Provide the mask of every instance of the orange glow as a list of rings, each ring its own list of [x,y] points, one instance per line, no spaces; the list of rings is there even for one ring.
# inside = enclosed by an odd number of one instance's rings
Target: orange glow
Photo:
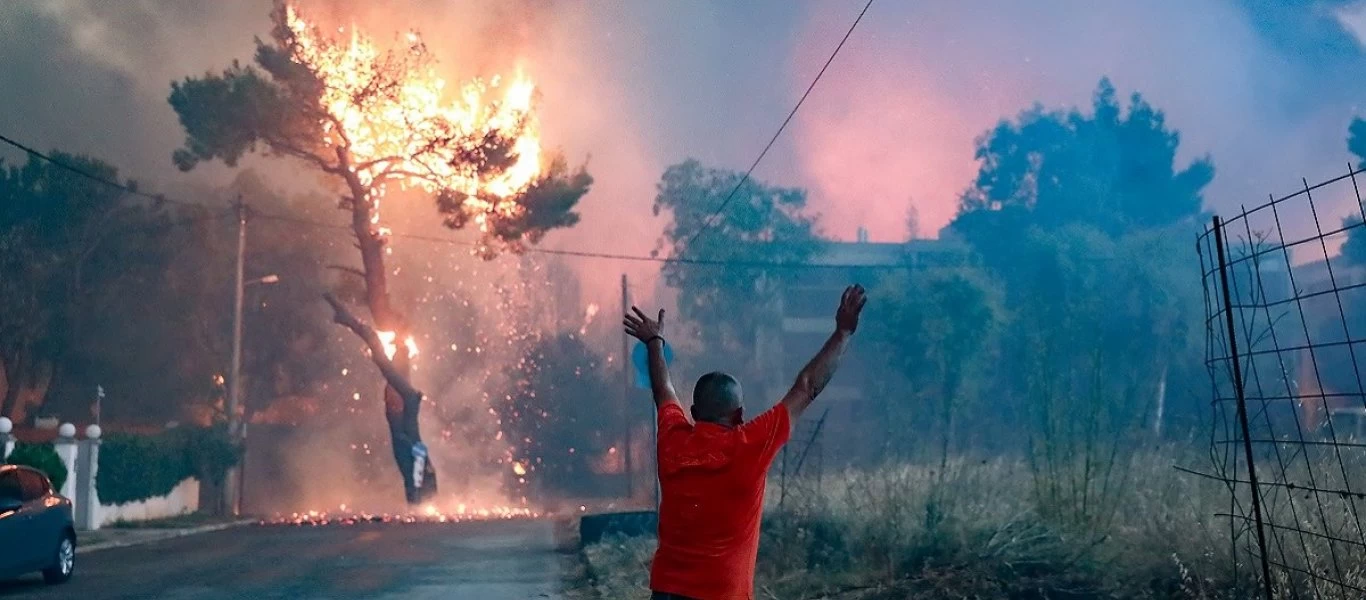
[[[519,476],[523,476],[527,474],[527,469],[519,462],[514,462],[512,466],[513,473]]]
[[[539,123],[532,109],[536,86],[520,69],[510,78],[475,79],[462,85],[452,101],[447,99],[447,82],[436,74],[434,65],[418,32],[406,35],[406,45],[393,51],[381,51],[370,38],[352,29],[349,40],[334,39],[309,23],[292,6],[286,8],[286,23],[292,35],[291,58],[309,68],[322,83],[321,103],[329,117],[321,121],[325,146],[349,148],[352,172],[371,189],[375,210],[371,224],[378,226],[378,200],[384,193],[384,181],[395,180],[403,187],[416,186],[430,192],[451,191],[463,197],[463,205],[484,233],[488,230],[487,216],[516,216],[524,209],[512,199],[528,189],[543,169]]]
[[[376,331],[377,334],[384,347],[386,357],[392,360],[397,352],[396,333],[392,331]],[[410,335],[405,338],[404,343],[407,353],[410,358],[418,356],[418,349],[414,338]]]
[[[385,513],[347,512],[347,505],[341,504],[339,512],[334,512],[315,510],[282,515],[259,521],[264,525],[324,526],[329,525],[355,525],[365,523],[400,524],[425,523],[453,523],[489,520],[533,519],[542,517],[542,513],[523,507],[497,506],[478,508],[459,503],[453,511],[443,511],[438,505],[430,503],[411,513]]]

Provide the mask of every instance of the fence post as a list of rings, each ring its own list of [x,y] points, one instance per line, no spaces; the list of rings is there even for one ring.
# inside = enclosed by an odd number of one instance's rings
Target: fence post
[[[4,417],[0,417],[0,463],[5,462],[15,446],[15,440],[11,433],[13,425],[12,421],[8,418]]]
[[[101,527],[100,506],[96,489],[96,482],[98,474],[98,460],[100,445],[101,427],[91,424],[86,430],[86,439],[78,443],[77,467],[74,477],[77,486],[75,494],[75,524],[78,529],[92,531]]]
[[[1237,406],[1237,413],[1241,430],[1251,492],[1251,503],[1254,514],[1260,563],[1263,575],[1264,589],[1267,600],[1273,600],[1273,593],[1261,506],[1260,491],[1255,466],[1243,381],[1236,340],[1236,332],[1223,235],[1223,225],[1219,216],[1213,216],[1213,224],[1228,337],[1228,342]]]
[[[75,491],[77,448],[75,437],[76,433],[75,426],[70,423],[64,423],[58,427],[58,436],[53,445],[55,451],[66,467],[67,473],[66,479],[59,491],[62,495],[76,503]]]

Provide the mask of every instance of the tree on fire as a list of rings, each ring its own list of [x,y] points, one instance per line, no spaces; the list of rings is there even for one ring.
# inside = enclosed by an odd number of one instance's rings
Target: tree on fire
[[[442,82],[433,75],[431,56],[417,34],[409,33],[404,46],[383,52],[360,35],[340,43],[302,20],[292,8],[278,1],[272,14],[274,27],[269,41],[257,40],[255,67],[233,63],[228,69],[173,83],[169,100],[187,134],[185,145],[172,156],[179,169],[190,170],[202,161],[217,159],[231,166],[260,145],[270,154],[300,160],[340,189],[339,208],[347,212],[362,266],[351,271],[364,282],[363,298],[374,326],[357,319],[341,301],[328,295],[337,320],[365,341],[372,360],[386,379],[384,403],[394,454],[410,504],[420,502],[435,492],[435,473],[418,432],[418,412],[424,395],[408,381],[412,357],[402,341],[411,337],[410,325],[390,298],[385,262],[386,230],[380,226],[380,202],[388,186],[415,187],[431,193],[444,225],[456,230],[475,224],[480,232],[480,253],[489,259],[504,249],[517,252],[538,241],[549,229],[572,226],[578,218],[573,208],[592,183],[585,170],[570,171],[561,158],[542,164],[529,82],[515,81],[502,87],[472,85],[463,90],[460,103],[442,104]],[[505,91],[502,99],[484,103],[483,95],[491,89]]]

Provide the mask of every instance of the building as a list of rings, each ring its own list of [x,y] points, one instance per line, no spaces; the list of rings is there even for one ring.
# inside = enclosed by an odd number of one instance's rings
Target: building
[[[952,238],[915,240],[905,243],[876,243],[867,241],[866,233],[861,229],[856,242],[825,242],[810,262],[812,267],[802,269],[785,280],[774,304],[776,331],[759,333],[757,350],[764,372],[774,374],[764,383],[765,395],[776,398],[791,385],[791,379],[823,344],[833,329],[835,308],[845,287],[853,283],[871,286],[889,274],[899,271],[912,271],[965,264],[969,256],[966,246]],[[885,383],[862,345],[854,344],[836,376],[821,397],[821,402],[803,418],[813,421],[824,417],[822,438],[857,430],[881,418],[872,398]],[[824,452],[836,461],[853,460],[858,452],[834,453],[828,443]],[[803,440],[794,438],[795,446],[801,448]],[[798,428],[795,438],[800,438],[803,428]],[[815,431],[809,422],[804,431]]]

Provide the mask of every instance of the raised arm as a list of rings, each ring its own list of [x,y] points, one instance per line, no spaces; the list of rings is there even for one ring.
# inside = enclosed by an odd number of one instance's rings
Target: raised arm
[[[633,305],[632,310],[634,314],[625,314],[623,323],[626,333],[646,344],[648,355],[648,368],[654,402],[658,407],[670,402],[677,403],[677,396],[671,381],[664,355],[664,340],[662,330],[665,311],[661,308],[657,320],[651,320],[641,311]]]
[[[857,328],[859,316],[866,301],[865,291],[860,285],[852,285],[844,291],[836,316],[836,328],[815,356],[799,373],[792,387],[780,401],[786,406],[793,424],[799,419],[802,413],[824,389],[833,376],[850,339]]]

